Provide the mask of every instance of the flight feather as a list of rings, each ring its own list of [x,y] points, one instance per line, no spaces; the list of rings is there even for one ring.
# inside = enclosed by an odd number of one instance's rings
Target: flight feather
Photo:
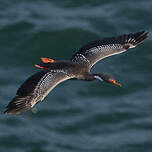
[[[105,38],[101,40],[98,40],[92,41],[87,44],[81,48],[72,56],[71,61],[74,62],[81,64],[86,64],[90,68],[97,62],[102,59],[106,57],[121,53],[126,51],[127,49],[135,47],[140,43],[145,40],[148,36],[148,32],[142,31],[140,32],[127,34],[116,37],[109,38]]]

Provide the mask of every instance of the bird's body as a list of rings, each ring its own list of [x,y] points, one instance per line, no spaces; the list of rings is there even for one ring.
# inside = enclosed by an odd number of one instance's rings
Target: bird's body
[[[73,77],[73,76],[77,78],[78,79],[84,75],[84,73],[89,73],[89,71],[88,67],[84,64],[80,64],[70,61],[66,60],[68,61],[57,61],[50,64],[49,62],[49,64],[45,64],[45,67],[49,69],[48,70],[52,71],[50,70],[57,71],[61,71],[65,73],[71,77]]]
[[[133,34],[123,35],[122,35],[118,37],[110,38],[106,38],[102,40],[93,41],[89,43],[83,47],[77,52],[72,56],[71,60],[67,61],[55,61],[51,59],[47,60],[42,60],[43,64],[39,66],[39,65],[36,66],[45,70],[39,72],[33,75],[28,79],[24,82],[18,90],[15,97],[13,99],[8,105],[6,111],[3,113],[14,114],[18,114],[33,107],[34,105],[43,100],[50,91],[57,85],[62,82],[66,80],[75,78],[76,79],[81,80],[85,80],[90,81],[96,79],[103,80],[103,81],[111,83],[120,86],[114,79],[114,78],[109,75],[100,73],[98,74],[91,74],[90,70],[93,65],[100,60],[106,57],[117,54],[127,51],[127,49],[135,47],[140,43],[145,40],[148,36],[148,32],[142,31],[143,32],[138,32]]]

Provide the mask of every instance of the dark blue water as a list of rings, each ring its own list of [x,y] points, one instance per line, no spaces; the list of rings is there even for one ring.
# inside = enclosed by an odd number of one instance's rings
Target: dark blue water
[[[43,102],[35,106],[33,110],[20,115],[4,115],[3,112],[7,104],[14,96],[17,89],[26,78],[39,70],[33,65],[39,63],[41,57],[49,57],[56,60],[63,59],[69,59],[74,51],[78,50],[83,45],[92,40],[139,31],[145,29],[151,32],[152,26],[152,0],[141,1],[137,0],[128,0],[124,1],[120,0],[101,0],[72,1],[64,0],[60,1],[50,0],[12,0],[0,1],[0,51],[1,55],[0,59],[0,110],[1,114],[0,121],[0,152],[17,152],[151,152],[152,150],[152,86],[152,56],[151,35],[144,43],[133,49],[131,49],[126,53],[104,59],[93,67],[92,72],[103,72],[110,73],[122,84],[122,88],[120,88],[96,81],[92,82],[72,81],[66,81],[56,87]]]

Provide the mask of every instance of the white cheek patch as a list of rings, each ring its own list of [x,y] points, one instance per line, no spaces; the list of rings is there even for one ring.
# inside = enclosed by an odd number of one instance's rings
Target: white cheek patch
[[[103,81],[103,79],[102,78],[98,76],[94,76],[94,78],[99,79],[97,80]]]

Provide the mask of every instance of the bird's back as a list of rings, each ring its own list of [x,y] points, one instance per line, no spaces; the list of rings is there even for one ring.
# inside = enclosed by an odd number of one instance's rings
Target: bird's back
[[[84,75],[85,73],[89,73],[89,69],[87,65],[83,64],[75,63],[77,62],[67,61],[57,61],[53,63],[41,63],[43,64],[42,66],[46,68],[48,68],[48,70],[53,71],[51,70],[56,71],[61,71],[67,74],[67,75],[76,77],[80,75]]]

